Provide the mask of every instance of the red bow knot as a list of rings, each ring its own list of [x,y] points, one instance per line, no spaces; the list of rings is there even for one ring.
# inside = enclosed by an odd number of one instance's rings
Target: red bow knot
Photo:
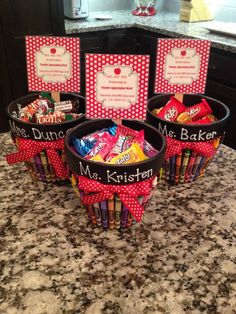
[[[149,195],[152,187],[152,182],[153,178],[140,182],[132,184],[126,185],[106,185],[94,180],[91,180],[83,176],[79,176],[79,188],[83,189],[86,192],[92,192],[96,194],[90,195],[86,195],[82,198],[82,202],[89,205],[106,200],[113,196],[114,193],[118,194],[118,195],[121,200],[131,213],[138,222],[141,220],[144,210],[144,209],[139,203],[137,199],[139,195]]]
[[[63,163],[61,158],[59,154],[56,150],[60,150],[64,149],[64,138],[50,142],[45,142],[26,139],[19,138],[17,139],[18,145],[18,152],[9,154],[6,157],[8,164],[14,164],[18,162],[26,161],[38,154],[44,150],[45,150],[49,159],[51,163],[54,168],[57,177],[67,178],[68,177],[65,165]]]
[[[200,154],[207,157],[213,157],[216,151],[213,144],[213,140],[205,142],[183,142],[179,141],[167,136],[166,138],[167,146],[166,152],[165,155],[165,159],[167,159],[171,157],[180,153],[184,149],[188,149],[192,150],[198,154]]]

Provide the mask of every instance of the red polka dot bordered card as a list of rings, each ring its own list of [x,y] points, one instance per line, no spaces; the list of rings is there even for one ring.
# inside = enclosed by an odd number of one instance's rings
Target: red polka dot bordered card
[[[207,76],[210,47],[210,41],[206,40],[190,39],[158,39],[157,47],[156,66],[154,93],[199,93],[203,94],[205,91],[206,80]]]
[[[80,39],[78,38],[55,37],[43,36],[26,36],[26,58],[27,64],[28,86],[29,91],[52,91],[75,92],[80,92]]]
[[[123,119],[137,119],[142,120],[146,119],[146,111],[148,92],[149,64],[149,56],[145,55],[120,55],[116,54],[112,55],[106,54],[86,54],[86,116],[89,118],[100,118]]]

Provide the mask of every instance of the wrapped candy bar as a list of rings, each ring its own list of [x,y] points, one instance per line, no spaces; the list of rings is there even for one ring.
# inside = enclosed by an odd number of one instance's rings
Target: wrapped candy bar
[[[203,100],[199,103],[195,105],[190,107],[185,111],[190,118],[191,116],[192,121],[194,121],[204,117],[212,113],[212,110],[209,105],[205,99],[201,99]]]
[[[83,157],[88,154],[90,150],[94,147],[97,141],[97,140],[90,137],[91,138],[84,138],[80,139],[73,137],[72,140],[72,142],[76,151],[77,151],[79,155],[83,156]]]
[[[143,150],[145,155],[150,158],[156,155],[158,152],[152,145],[145,140],[144,141],[143,146]]]
[[[41,124],[47,124],[60,123],[66,121],[70,121],[78,118],[83,114],[79,112],[79,101],[78,99],[62,101],[60,102],[56,102],[52,99],[48,93],[41,93],[38,98],[24,107],[17,103],[18,107],[17,118],[26,122],[31,122]]]
[[[87,159],[97,160],[96,156],[99,154],[99,158],[98,156],[99,161],[105,159],[110,150],[115,144],[117,139],[113,136],[106,132],[101,137],[96,143],[94,146],[85,157]]]
[[[199,119],[195,121],[188,121],[187,124],[208,124],[212,123],[212,120],[207,116],[201,119]]]
[[[43,115],[42,114],[36,115],[36,123],[45,124],[57,123],[65,121],[65,114],[63,112],[57,111],[59,112],[54,112],[53,114]]]
[[[111,161],[113,158],[117,156],[125,150],[129,148],[128,145],[129,145],[127,141],[127,137],[123,135],[122,135],[120,136],[119,136],[117,141],[113,148],[111,150],[106,159],[107,162]]]
[[[169,121],[176,121],[178,115],[185,111],[186,111],[186,109],[185,105],[172,96],[166,105],[158,112],[157,116],[162,119]]]
[[[110,160],[110,163],[115,164],[125,164],[139,162],[149,158],[143,153],[143,152],[140,146],[136,143],[133,143],[131,147],[117,156]]]

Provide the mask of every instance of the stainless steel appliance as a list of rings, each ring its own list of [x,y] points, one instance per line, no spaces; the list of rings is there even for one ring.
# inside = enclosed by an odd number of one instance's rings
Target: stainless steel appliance
[[[89,0],[64,0],[64,16],[70,19],[78,19],[87,18],[89,14],[88,1]]]

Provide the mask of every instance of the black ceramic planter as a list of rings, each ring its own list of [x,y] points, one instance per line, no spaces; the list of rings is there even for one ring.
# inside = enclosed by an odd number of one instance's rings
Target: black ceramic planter
[[[10,129],[12,138],[17,147],[18,145],[19,139],[31,140],[37,142],[48,142],[52,143],[59,140],[63,140],[67,131],[85,120],[85,114],[82,115],[77,119],[60,123],[46,124],[40,124],[23,121],[14,117],[13,112],[18,110],[17,103],[24,107],[38,98],[39,94],[35,93],[33,94],[29,94],[23,97],[17,99],[10,103],[7,109],[7,113],[9,120]],[[65,181],[65,178],[57,175],[53,166],[47,154],[47,150],[45,148],[25,162],[27,168],[33,179],[48,182],[55,182],[59,183]],[[78,99],[79,101],[81,112],[85,113],[85,99],[84,97],[74,93],[60,93],[61,101]],[[63,147],[62,149],[56,149],[65,167],[67,166]]]
[[[169,183],[174,184],[188,182],[192,181],[203,175],[207,167],[213,156],[206,156],[198,152],[198,148],[201,143],[208,149],[207,145],[213,145],[216,153],[218,146],[222,140],[226,130],[226,125],[230,115],[230,112],[226,105],[221,102],[206,96],[193,94],[184,95],[183,103],[187,107],[200,103],[202,98],[205,98],[212,109],[217,121],[210,124],[185,124],[167,121],[160,118],[152,113],[153,109],[159,108],[165,106],[165,105],[173,94],[166,94],[153,97],[148,101],[147,122],[158,129],[167,138],[167,153],[171,144],[175,145],[174,142],[168,139],[172,139],[180,142],[183,148],[182,151],[177,154],[165,159],[163,176]]]
[[[138,131],[144,130],[145,134],[145,138],[154,148],[158,150],[158,154],[150,159],[141,162],[123,165],[117,165],[106,163],[101,163],[85,159],[77,154],[72,147],[71,140],[73,136],[80,138],[103,128],[107,128],[113,125],[112,120],[95,120],[85,122],[68,132],[65,139],[65,149],[69,168],[71,172],[72,184],[78,196],[82,199],[84,194],[91,192],[81,189],[80,180],[81,176],[100,183],[108,189],[111,185],[118,188],[123,186],[126,190],[134,184],[140,184],[147,181],[151,182],[152,188],[148,195],[139,195],[137,198],[142,206],[146,208],[154,190],[156,189],[157,177],[162,166],[165,152],[165,140],[163,135],[153,127],[145,123],[134,121],[125,121],[121,122],[126,126]],[[84,205],[88,212],[90,218],[93,224],[100,225],[104,228],[117,229],[129,227],[135,219],[125,205],[119,200],[119,193],[114,192],[109,200],[104,200],[96,204]]]

